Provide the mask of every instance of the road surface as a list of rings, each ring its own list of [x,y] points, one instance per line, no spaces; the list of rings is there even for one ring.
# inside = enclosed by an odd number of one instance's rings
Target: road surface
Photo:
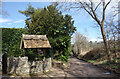
[[[78,59],[74,57],[73,57],[69,58],[70,67],[69,65],[69,67],[65,69],[61,68],[53,68],[50,70],[52,71],[44,75],[41,76],[43,77],[48,77],[46,76],[51,77],[115,77],[117,76],[113,73],[111,73],[107,71],[97,67],[91,64],[84,61]]]

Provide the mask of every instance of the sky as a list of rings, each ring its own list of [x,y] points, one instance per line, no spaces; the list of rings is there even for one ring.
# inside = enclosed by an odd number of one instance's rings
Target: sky
[[[0,19],[1,27],[8,28],[24,28],[25,26],[25,21],[26,17],[22,14],[18,12],[18,10],[22,10],[23,11],[27,9],[29,2],[30,1],[22,2],[9,2],[5,1],[7,2],[2,2],[2,10],[7,12],[9,14],[7,15],[1,16]],[[100,41],[103,39],[99,39],[101,38],[101,34],[99,27],[97,27],[95,21],[85,12],[84,11],[78,12],[70,11],[72,12],[63,12],[63,15],[67,14],[71,15],[74,21],[75,21],[74,26],[77,27],[77,31],[86,36],[87,36],[88,40],[91,41]],[[51,2],[30,2],[31,5],[35,8],[42,8],[47,6],[51,4]],[[100,38],[98,38],[99,36]]]

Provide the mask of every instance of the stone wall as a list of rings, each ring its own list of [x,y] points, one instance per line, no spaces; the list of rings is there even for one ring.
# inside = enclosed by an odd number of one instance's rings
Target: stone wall
[[[7,64],[8,68],[7,67],[8,71],[7,69],[9,75],[10,74],[23,75],[27,75],[36,74],[40,72],[46,71],[50,71],[48,70],[52,67],[51,64],[51,58],[44,59],[46,60],[44,61],[28,61],[28,57],[11,57],[13,58],[8,58],[8,64],[7,62],[8,66]]]

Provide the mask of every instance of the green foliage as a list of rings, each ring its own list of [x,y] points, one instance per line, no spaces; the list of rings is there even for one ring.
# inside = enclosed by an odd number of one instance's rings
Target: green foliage
[[[22,35],[25,31],[25,29],[19,28],[20,29],[10,28],[2,28],[2,53],[7,52],[9,57],[14,56],[22,56],[23,55],[23,51],[21,50],[20,49],[21,37]]]
[[[44,58],[44,55],[38,55],[38,59],[41,60]]]
[[[47,35],[47,36],[52,47],[54,52],[53,51],[54,55],[57,54],[59,54],[55,57],[57,57],[57,59],[65,61],[68,61],[68,56],[70,51],[69,50],[71,37],[73,33],[74,33],[76,29],[73,24],[74,24],[74,21],[72,21],[72,17],[69,15],[67,15],[63,16],[62,13],[57,10],[56,6],[51,5],[46,8],[41,8],[43,9],[37,8],[39,9],[35,9],[30,5],[29,5],[27,10],[23,11],[18,11],[23,14],[28,18],[24,21],[26,21],[26,28],[27,32],[25,33],[30,34]]]
[[[25,55],[28,56],[28,60],[35,60],[35,57],[36,59],[38,55],[37,54],[37,50],[35,49],[25,49],[25,53],[26,51]]]
[[[96,60],[88,60],[89,63],[95,63],[99,61]]]
[[[38,55],[37,50],[38,49],[25,49],[25,53],[26,51],[25,55],[28,56],[28,60],[32,61],[35,60],[33,61],[38,60],[42,60],[44,56],[45,55]]]
[[[68,62],[69,55],[69,51],[66,49],[65,49],[63,54],[61,54],[58,56],[58,60],[59,60],[63,61]]]
[[[25,12],[21,11],[18,11],[21,13],[26,15],[27,17],[31,15],[29,14],[33,14],[35,10],[34,9],[29,3],[28,11],[23,11]]]
[[[120,57],[118,58],[117,58],[111,61],[107,61],[101,64],[104,66],[108,66],[113,69],[117,69],[116,70],[120,68]],[[116,61],[117,61],[117,62],[116,63]]]

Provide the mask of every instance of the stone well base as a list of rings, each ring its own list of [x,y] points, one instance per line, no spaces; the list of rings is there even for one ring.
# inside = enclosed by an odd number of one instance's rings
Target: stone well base
[[[7,62],[8,66],[7,64],[8,68],[7,67],[8,71],[7,69],[8,73],[8,74],[12,74],[23,75],[38,74],[37,73],[45,71],[50,71],[48,70],[52,67],[51,64],[51,58],[44,59],[46,60],[44,61],[28,61],[28,57],[11,57],[13,58],[8,58],[8,64]]]

